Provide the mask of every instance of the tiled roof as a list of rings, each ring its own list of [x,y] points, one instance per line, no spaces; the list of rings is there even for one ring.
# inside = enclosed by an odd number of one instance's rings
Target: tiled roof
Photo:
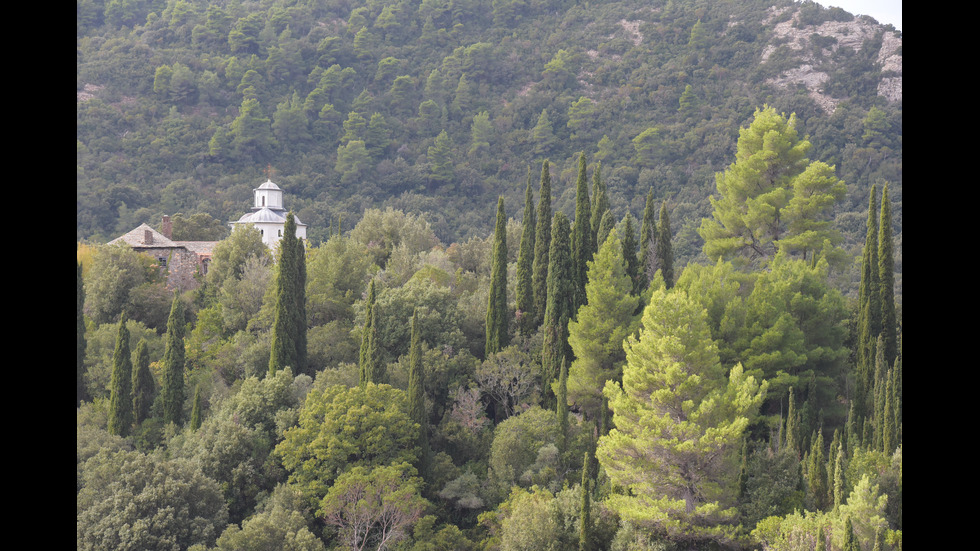
[[[151,227],[148,224],[144,223],[127,233],[109,242],[109,244],[114,244],[119,242],[123,242],[134,248],[170,248],[183,246],[176,243]],[[151,235],[151,241],[147,242],[147,235]]]

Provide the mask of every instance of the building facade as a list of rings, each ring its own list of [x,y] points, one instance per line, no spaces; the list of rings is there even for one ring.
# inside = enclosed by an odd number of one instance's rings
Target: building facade
[[[231,222],[232,229],[244,225],[251,225],[261,231],[263,242],[271,249],[275,251],[276,245],[281,238],[288,212],[284,207],[283,192],[272,180],[268,180],[253,190],[253,206],[250,212],[242,216],[239,220]],[[294,214],[294,219],[296,223],[296,236],[305,240],[307,227]]]

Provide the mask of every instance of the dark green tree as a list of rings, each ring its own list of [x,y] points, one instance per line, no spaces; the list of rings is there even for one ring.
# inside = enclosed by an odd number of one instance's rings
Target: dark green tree
[[[567,395],[568,371],[567,358],[563,357],[561,361],[560,373],[557,385],[556,394],[556,405],[555,409],[559,433],[559,448],[563,454],[567,449],[567,444],[569,424],[568,419],[568,400]]]
[[[897,356],[897,326],[894,295],[894,269],[893,242],[891,218],[891,206],[888,185],[885,184],[882,194],[879,227],[878,267],[879,285],[879,300],[881,304],[881,331],[884,350],[884,360],[886,366],[892,366]]]
[[[591,236],[591,206],[586,175],[586,159],[583,151],[579,157],[579,167],[576,188],[576,199],[575,218],[571,236],[572,258],[573,304],[569,318],[574,319],[578,309],[585,301],[585,286],[587,282],[587,262],[591,260],[594,253]]]
[[[149,367],[150,359],[146,339],[140,339],[137,345],[133,364],[132,379],[132,395],[134,418],[136,424],[142,423],[150,414],[152,404],[155,397],[155,382]]]
[[[76,295],[77,299],[76,318],[77,346],[76,352],[77,400],[77,406],[86,398],[85,381],[84,383],[85,365],[84,363],[86,346],[84,313],[83,311],[85,299],[85,295],[82,266],[80,262],[77,262],[76,269]]]
[[[873,401],[868,399],[872,393],[875,353],[874,346],[881,329],[880,316],[881,312],[878,252],[877,195],[876,185],[872,185],[869,200],[866,237],[863,254],[861,278],[858,295],[858,314],[857,329],[858,333],[857,352],[856,411],[859,423],[869,415],[869,408],[873,408]]]
[[[632,294],[638,296],[643,289],[648,285],[648,281],[642,269],[643,263],[637,258],[637,245],[635,231],[631,214],[627,213],[624,222],[624,228],[622,244],[622,254],[626,273],[632,283]],[[602,248],[602,243],[600,243],[598,248]]]
[[[593,551],[595,537],[593,531],[591,512],[591,493],[592,481],[589,475],[591,466],[595,461],[591,453],[587,451],[584,457],[582,473],[581,492],[580,522],[579,539],[579,551]]]
[[[531,172],[529,166],[522,223],[522,231],[517,263],[517,278],[515,292],[516,309],[519,314],[518,329],[522,335],[529,335],[536,327],[536,312],[534,308],[533,269],[536,223],[535,218],[535,208],[531,183]]]
[[[591,216],[590,220],[591,228],[591,239],[592,253],[594,254],[602,242],[599,239],[599,230],[603,215],[608,212],[610,207],[605,184],[601,178],[601,162],[598,162],[593,171],[593,182],[592,195]]]
[[[184,340],[185,326],[183,305],[178,295],[175,294],[167,324],[167,331],[165,349],[163,360],[163,417],[165,423],[174,423],[178,425],[182,423],[185,388],[184,374],[185,364],[185,345]]]
[[[126,317],[125,312],[120,318],[116,339],[115,349],[112,359],[113,363],[110,386],[110,398],[108,418],[108,431],[112,434],[122,436],[129,436],[133,422],[133,406],[131,390],[132,374],[132,362],[129,343],[130,337],[126,324]]]
[[[408,397],[408,412],[413,421],[419,425],[418,439],[419,453],[418,471],[425,479],[428,475],[431,457],[428,436],[428,417],[425,402],[425,368],[423,360],[421,337],[418,325],[418,308],[413,312],[412,325],[412,332],[409,365]]]
[[[485,358],[499,351],[508,344],[509,318],[507,304],[507,253],[506,230],[506,217],[503,196],[498,199],[496,220],[491,257],[491,275],[488,304],[486,314],[486,329]]]
[[[656,270],[653,266],[656,252],[656,235],[657,229],[655,217],[653,193],[652,187],[648,192],[646,200],[640,232],[639,273],[640,282],[641,282],[639,289],[646,289]]]
[[[534,254],[532,278],[532,283],[534,299],[535,327],[542,323],[547,301],[547,286],[552,225],[551,188],[549,163],[546,159],[542,165],[542,169],[540,181],[540,198],[535,219],[536,227],[535,231]]]
[[[656,258],[658,266],[662,273],[665,282],[668,289],[673,287],[675,279],[673,261],[674,263],[671,239],[672,235],[666,201],[664,201],[661,206],[656,233]]]
[[[295,373],[305,372],[307,333],[305,298],[306,271],[305,266],[305,249],[301,239],[296,236],[296,218],[291,211],[287,215],[282,237],[278,247],[278,271],[276,281],[275,317],[272,330],[272,341],[269,365],[270,373],[289,367]]]
[[[372,310],[372,315],[371,328],[369,337],[365,371],[368,377],[367,382],[372,382],[376,384],[380,384],[387,383],[387,366],[381,352],[380,312],[380,308],[376,303]]]
[[[362,336],[359,357],[359,366],[360,374],[359,381],[361,386],[364,386],[370,378],[371,368],[369,367],[370,357],[370,341],[372,332],[373,314],[373,310],[376,300],[376,292],[375,281],[373,278],[369,285],[368,295],[366,300],[365,319],[365,323]]]
[[[573,354],[568,343],[568,322],[571,317],[573,305],[574,280],[570,244],[570,228],[567,217],[560,211],[554,215],[551,235],[549,257],[547,302],[544,314],[542,356],[542,385],[545,390],[547,404],[554,404],[554,392],[551,385],[558,377],[562,359],[572,358]]]

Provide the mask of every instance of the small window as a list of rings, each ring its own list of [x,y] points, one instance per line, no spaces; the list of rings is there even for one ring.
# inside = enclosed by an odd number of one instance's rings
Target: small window
[[[279,229],[278,232],[278,237],[282,237],[282,229]]]
[[[167,265],[167,257],[158,257],[159,266],[162,267],[166,267]]]
[[[266,197],[264,196],[262,196],[262,206],[264,207],[266,204]]]

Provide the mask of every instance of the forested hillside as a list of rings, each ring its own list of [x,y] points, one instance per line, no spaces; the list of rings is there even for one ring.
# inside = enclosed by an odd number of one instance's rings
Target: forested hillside
[[[445,0],[413,2],[78,0],[77,5],[77,549],[384,549],[403,550],[902,549],[902,189],[901,32],[808,2]],[[220,240],[195,289],[168,289],[164,267],[128,248],[103,242],[170,214],[176,240]],[[252,190],[269,176],[285,190],[286,206],[308,225],[308,240],[294,240],[292,227],[271,251],[256,230],[226,228],[251,206]]]

